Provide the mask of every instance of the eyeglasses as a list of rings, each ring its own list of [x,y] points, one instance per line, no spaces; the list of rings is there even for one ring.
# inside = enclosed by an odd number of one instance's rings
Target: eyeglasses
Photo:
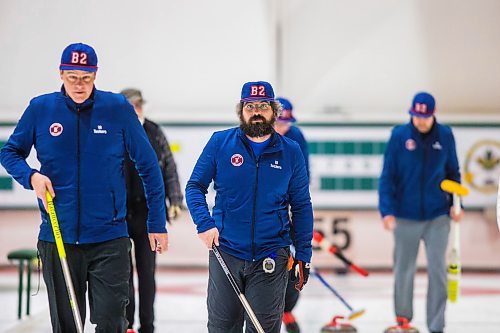
[[[67,81],[74,84],[81,80],[84,83],[91,83],[94,79],[94,75],[92,74],[88,74],[80,76],[73,74],[67,74],[66,77]]]
[[[260,111],[266,111],[270,109],[272,105],[265,103],[256,104],[252,104],[248,103],[250,104],[245,104],[243,108],[246,110],[244,111],[252,112],[257,110]]]

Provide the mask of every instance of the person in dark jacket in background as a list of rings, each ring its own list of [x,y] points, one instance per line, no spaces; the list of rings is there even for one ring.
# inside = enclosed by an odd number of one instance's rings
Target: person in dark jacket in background
[[[149,246],[146,223],[148,211],[142,183],[134,164],[130,158],[126,158],[125,171],[125,176],[127,184],[127,222],[129,234],[134,243],[135,263],[138,279],[140,333],[149,333],[154,332],[154,303],[156,291],[155,275],[156,261],[156,254],[150,251]],[[132,105],[139,119],[156,154],[162,174],[166,195],[169,201],[168,214],[168,219],[175,219],[180,215],[183,197],[181,190],[175,162],[168,142],[159,125],[144,117],[143,108],[144,101],[141,90],[130,88],[122,91]],[[133,269],[131,269],[129,283],[130,293],[130,302],[127,307],[128,328],[127,333],[134,333],[135,301],[135,292],[133,274]],[[130,263],[133,268],[132,255],[130,255]]]
[[[296,280],[295,287],[300,291],[308,279],[312,248],[313,218],[308,179],[304,157],[297,143],[275,133],[272,127],[282,106],[275,101],[273,89],[267,81],[248,82],[243,85],[240,102],[237,107],[237,113],[240,119],[240,127],[214,133],[205,147],[195,166],[186,188],[186,201],[200,238],[209,249],[220,244],[220,251],[240,288],[248,300],[265,332],[270,333],[280,333],[287,279],[287,266],[291,241],[290,235],[289,210],[290,206],[295,232],[294,244],[296,251],[291,277]],[[211,251],[209,256],[208,311],[208,332],[213,333],[223,333],[242,332],[245,319],[243,307],[214,255]],[[210,215],[206,199],[207,189],[213,180],[216,193],[215,204]],[[246,332],[255,332],[255,327],[246,316]]]
[[[127,328],[125,309],[128,302],[128,283],[130,271],[128,256],[131,246],[126,227],[126,190],[123,168],[125,154],[129,154],[134,161],[144,183],[149,209],[148,226],[150,250],[160,253],[168,249],[163,182],[154,151],[132,107],[123,95],[97,90],[94,85],[97,68],[97,55],[91,46],[77,42],[65,48],[61,56],[60,74],[63,84],[61,91],[36,97],[30,103],[0,154],[0,161],[7,171],[26,189],[33,189],[37,195],[42,221],[39,235],[38,248],[41,257],[44,279],[47,287],[53,332],[64,333],[77,332],[47,210],[46,190],[50,192],[53,197],[67,256],[67,260],[82,320],[85,323],[87,286],[89,291],[90,321],[96,325],[96,332],[125,332]],[[32,168],[25,162],[33,145],[36,150],[38,159],[41,165],[40,171]]]
[[[394,252],[394,267],[395,277],[394,298],[397,321],[401,323],[404,318],[410,322],[413,316],[413,283],[416,270],[416,261],[420,242],[422,239],[426,247],[427,267],[429,280],[427,296],[427,325],[430,332],[442,332],[445,325],[445,310],[447,299],[447,279],[445,255],[450,227],[450,217],[457,222],[462,218],[462,211],[455,216],[451,196],[440,189],[440,183],[446,178],[460,183],[460,175],[454,137],[450,128],[437,122],[435,116],[435,99],[428,93],[422,92],[415,95],[410,110],[411,120],[408,124],[394,127],[385,152],[383,169],[379,184],[379,206],[385,230],[394,230],[395,247]]]
[[[310,176],[309,171],[309,161],[308,144],[302,132],[298,127],[294,126],[296,120],[293,114],[293,106],[289,100],[282,97],[275,98],[282,105],[282,113],[278,116],[274,126],[275,131],[280,134],[297,142],[300,147],[305,160],[308,176]],[[299,292],[295,287],[293,281],[289,280],[286,291],[284,312],[283,317],[283,322],[288,333],[300,333],[300,328],[292,311],[295,307],[300,296]],[[290,233],[293,240],[294,235],[293,226],[291,226]]]

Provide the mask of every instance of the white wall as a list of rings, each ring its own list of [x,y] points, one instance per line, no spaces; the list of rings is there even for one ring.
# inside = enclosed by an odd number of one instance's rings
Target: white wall
[[[337,110],[348,113],[376,113],[379,117],[391,112],[400,112],[407,109],[415,92],[422,89],[431,91],[436,96],[438,108],[444,113],[500,113],[500,42],[500,1],[490,0],[417,0],[411,1],[389,0],[366,1],[362,0],[342,1],[320,0],[312,1],[294,0],[292,6],[284,6],[284,66],[283,93],[294,97],[299,110]]]
[[[155,120],[235,120],[233,105],[238,99],[242,82],[259,79],[268,80],[276,84],[278,94],[288,96],[294,102],[299,120],[318,119],[339,111],[345,115],[339,119],[369,120],[402,116],[416,90],[426,89],[435,94],[441,113],[455,115],[477,113],[498,116],[500,112],[500,19],[500,1],[494,0],[252,0],[152,0],[146,1],[116,0],[88,0],[83,2],[72,0],[0,0],[0,120],[17,120],[32,96],[57,89],[60,85],[57,68],[62,50],[68,43],[82,41],[94,45],[98,53],[100,69],[97,85],[100,89],[117,91],[127,86],[140,86],[149,102],[147,112]],[[281,39],[276,40],[277,22],[281,28]]]
[[[193,109],[210,111],[222,109],[234,116],[233,110],[244,82],[258,79],[273,81],[274,43],[273,26],[265,0],[219,0],[215,1],[193,0],[166,0],[143,1],[121,0],[89,0],[85,1],[65,0],[35,1],[29,0],[0,0],[0,91],[2,95],[0,102],[0,118],[17,120],[31,97],[42,93],[59,89],[60,83],[58,68],[61,53],[65,46],[74,42],[85,42],[95,47],[99,60],[97,87],[104,90],[118,91],[128,86],[141,87],[155,118],[168,117],[168,114],[155,114],[161,112],[177,112],[186,114]]]

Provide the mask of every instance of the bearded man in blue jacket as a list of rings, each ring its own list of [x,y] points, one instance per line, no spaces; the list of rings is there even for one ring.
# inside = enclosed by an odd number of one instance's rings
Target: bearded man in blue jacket
[[[128,302],[129,259],[130,241],[128,237],[126,219],[126,189],[124,175],[124,158],[127,153],[134,162],[143,181],[149,210],[148,227],[151,250],[160,253],[168,249],[166,227],[165,196],[161,172],[154,152],[132,106],[123,95],[97,90],[94,85],[97,68],[97,55],[91,46],[77,42],[66,47],[61,56],[60,73],[63,85],[60,91],[33,98],[19,121],[13,133],[0,153],[0,161],[7,171],[26,189],[33,189],[37,195],[42,222],[40,228],[38,247],[43,265],[43,275],[47,287],[53,332],[76,332],[75,325],[47,209],[46,190],[52,194],[66,251],[69,269],[83,323],[86,315],[85,298],[87,283],[89,289],[90,321],[96,325],[96,332],[125,332],[127,328],[125,309]],[[37,170],[28,165],[26,159],[34,145],[41,168]]]
[[[453,133],[450,127],[439,124],[435,117],[435,98],[428,93],[422,92],[415,95],[410,110],[411,120],[408,124],[394,127],[385,152],[383,169],[379,184],[379,206],[385,230],[394,230],[395,247],[394,252],[394,271],[395,275],[394,298],[395,311],[398,322],[402,323],[405,318],[409,323],[413,317],[413,283],[416,270],[416,262],[420,241],[424,242],[426,249],[428,276],[429,280],[427,296],[427,325],[430,332],[443,332],[445,324],[445,312],[447,297],[447,280],[445,256],[450,228],[450,217],[457,222],[462,218],[462,211],[457,215],[453,212],[451,196],[440,188],[441,182],[446,178],[460,183],[460,174]]]
[[[192,218],[197,226],[198,236],[210,250],[214,244],[220,247],[221,253],[236,282],[246,297],[266,333],[280,333],[282,316],[284,309],[284,296],[288,279],[287,266],[291,241],[288,211],[290,206],[295,232],[294,242],[296,253],[291,275],[296,282],[296,288],[301,290],[307,281],[312,251],[311,245],[313,226],[313,219],[308,177],[304,157],[297,143],[274,132],[273,125],[282,106],[275,99],[272,87],[267,81],[248,82],[243,85],[240,102],[237,106],[237,113],[240,119],[240,127],[214,133],[205,147],[197,162],[186,187],[186,199]],[[241,332],[246,319],[246,332],[255,332],[255,327],[244,313],[244,309],[214,255],[211,251],[209,256],[208,309],[208,332],[213,333],[226,333]],[[206,199],[207,189],[213,180],[216,193],[215,204],[210,215]]]

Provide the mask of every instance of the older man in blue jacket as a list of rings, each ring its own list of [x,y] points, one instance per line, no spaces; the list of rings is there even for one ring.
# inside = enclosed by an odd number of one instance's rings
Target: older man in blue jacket
[[[30,103],[0,154],[0,161],[7,171],[26,189],[33,189],[38,197],[42,222],[39,235],[38,247],[43,265],[43,275],[47,287],[53,332],[76,332],[75,326],[48,214],[45,194],[47,190],[52,194],[67,255],[68,264],[81,314],[84,323],[87,283],[89,290],[90,320],[97,325],[96,332],[125,332],[127,328],[125,309],[128,302],[129,259],[130,241],[128,237],[126,219],[126,191],[123,166],[125,154],[129,154],[143,180],[149,209],[148,228],[151,249],[160,253],[167,250],[165,199],[162,177],[155,154],[133,108],[123,95],[97,90],[94,85],[97,68],[97,56],[93,48],[86,44],[79,43],[66,46],[61,58],[60,74],[63,84],[61,91],[36,97]],[[33,169],[25,161],[34,145],[41,165],[40,170]]]
[[[199,158],[186,187],[186,200],[200,238],[210,250],[213,243],[220,246],[221,252],[236,281],[248,300],[265,332],[270,333],[280,332],[284,303],[285,288],[288,280],[287,265],[291,240],[289,233],[290,227],[288,212],[290,206],[295,232],[294,244],[297,251],[291,277],[296,280],[296,288],[300,290],[307,281],[312,251],[311,245],[313,220],[308,178],[303,155],[298,144],[273,132],[273,124],[282,106],[275,100],[272,87],[267,81],[245,82],[237,109],[240,120],[240,127],[214,133]],[[214,255],[210,252],[209,261],[208,310],[208,330],[212,333],[242,332],[244,321],[243,308]],[[205,195],[212,180],[216,192],[215,205],[210,215]],[[256,331],[252,323],[246,319],[247,333]]]
[[[447,296],[447,281],[445,255],[450,227],[450,217],[457,222],[461,219],[462,212],[455,216],[450,195],[440,189],[440,184],[445,178],[460,182],[460,174],[453,133],[449,127],[439,124],[435,117],[435,99],[428,93],[422,92],[415,95],[410,110],[411,120],[408,124],[394,127],[385,152],[384,165],[379,184],[379,206],[385,230],[394,230],[395,249],[394,256],[395,286],[394,291],[395,312],[399,322],[405,320],[411,321],[413,317],[413,282],[416,269],[416,262],[420,241],[425,242],[429,280],[427,296],[427,325],[430,332],[442,332],[446,323],[444,318]]]

